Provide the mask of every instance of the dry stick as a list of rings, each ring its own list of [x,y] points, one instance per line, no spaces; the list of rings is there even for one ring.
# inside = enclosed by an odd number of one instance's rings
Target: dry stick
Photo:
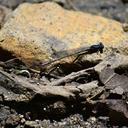
[[[116,74],[117,73],[113,73],[105,82],[104,85],[108,83]]]
[[[20,60],[17,58],[14,58],[10,59],[4,62],[2,61],[0,61],[0,66],[5,67],[6,67],[7,64],[16,60]]]
[[[33,85],[27,82],[23,81],[22,80],[22,79],[14,75],[15,76],[13,76],[8,73],[1,70],[0,69],[0,74],[1,74],[12,81],[17,85],[21,85],[22,87],[22,84],[25,88],[25,84],[26,85]],[[29,87],[30,87],[31,86],[29,86]]]
[[[4,62],[6,64],[10,62],[12,62],[16,60],[20,60],[17,58],[13,58],[11,59],[10,59]]]
[[[88,98],[87,97],[87,101],[91,100],[103,92],[105,89],[104,88],[102,89],[94,95],[92,97]]]
[[[4,62],[2,61],[0,61],[0,66],[2,67],[6,67],[6,65],[10,62],[14,62],[12,61],[19,59],[17,58],[12,58],[14,59],[10,59]]]
[[[40,71],[32,68],[27,67],[29,71],[30,70],[33,74],[34,73],[40,74]]]
[[[63,83],[70,82],[76,78],[82,75],[88,75],[87,71],[92,70],[94,70],[94,67],[90,67],[92,68],[85,69],[77,72],[74,72],[64,77],[50,83],[50,86],[57,86],[62,84]]]
[[[38,85],[29,83],[27,80],[23,79],[20,78],[14,75],[14,78],[9,74],[1,70],[0,69],[0,74],[2,74],[5,78],[6,80],[6,78],[12,80],[10,81],[14,82],[15,87],[20,90],[23,91],[23,92],[28,99],[30,99],[34,97],[34,95],[39,94],[45,97],[57,97],[59,96],[67,98],[65,99],[75,98],[75,94],[80,92],[80,90],[74,86],[50,86]],[[28,92],[32,92],[32,94],[30,98],[27,94],[28,90],[30,91]],[[9,86],[10,86],[9,82],[8,85]],[[12,90],[11,90],[12,92],[14,91]],[[0,81],[1,83],[1,78]],[[1,86],[3,86],[2,84]],[[29,89],[27,90],[25,89]],[[18,92],[17,93],[18,95]]]
[[[116,74],[117,73],[113,73],[104,83],[104,85],[108,83]],[[89,100],[93,99],[95,97],[99,94],[103,92],[105,89],[102,89],[101,92],[99,92],[95,95],[87,99]]]
[[[14,82],[15,82],[14,78],[12,76],[5,72],[1,70],[0,69],[0,73],[5,76],[9,79],[13,81]]]
[[[113,73],[104,83],[104,85],[108,83],[116,74],[117,73]],[[95,95],[89,98],[88,100],[90,100],[97,96],[97,95],[101,93],[106,89],[102,89],[101,92],[99,92]]]

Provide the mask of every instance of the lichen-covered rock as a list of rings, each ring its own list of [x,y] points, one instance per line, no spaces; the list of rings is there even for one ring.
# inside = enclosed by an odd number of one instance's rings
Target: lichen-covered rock
[[[17,57],[30,66],[35,62],[41,62],[53,59],[51,55],[55,54],[58,51],[65,50],[69,50],[85,46],[88,46],[92,44],[95,44],[100,41],[104,43],[105,47],[117,47],[123,42],[127,41],[128,39],[127,33],[124,32],[122,28],[122,24],[118,22],[111,20],[98,16],[94,16],[90,14],[80,12],[70,11],[65,10],[56,4],[49,2],[38,4],[30,4],[26,3],[21,5],[13,12],[11,17],[6,23],[2,29],[0,33],[0,46],[1,48],[10,52]]]

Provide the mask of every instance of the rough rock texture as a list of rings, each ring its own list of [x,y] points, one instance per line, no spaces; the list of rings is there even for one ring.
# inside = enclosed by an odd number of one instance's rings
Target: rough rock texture
[[[119,122],[123,124],[124,123],[125,125],[128,120],[128,113],[127,104],[123,101],[119,100],[113,101],[110,100],[108,103],[108,105],[110,109],[110,114],[109,112],[110,118],[110,119],[116,122],[117,122],[121,121]],[[116,118],[117,117],[119,118]]]
[[[110,17],[108,18],[114,19],[121,22],[128,22],[128,16],[127,18],[128,12],[127,10],[128,6],[128,1],[126,0],[111,0],[113,1],[109,0],[79,0],[81,1],[77,0],[0,0],[0,4],[10,8],[13,9],[14,9],[20,4],[24,2],[35,3],[39,3],[49,1],[55,2],[63,6],[64,8],[69,9],[80,10],[84,12],[87,12],[98,15],[101,15],[105,17]]]
[[[96,81],[91,82],[86,84],[83,84],[77,87],[80,89],[84,92],[85,91],[86,92],[92,89],[93,88],[94,88],[98,87],[97,83],[99,82]]]
[[[69,74],[65,76],[58,77],[58,79],[51,76],[43,76],[43,78],[37,79],[33,77],[28,77],[30,78],[15,75],[13,71],[12,71],[6,67],[1,67],[0,74],[0,127],[10,128],[17,127],[49,127],[53,128],[72,127],[85,127],[89,128],[96,127],[113,127],[114,125],[121,126],[127,126],[128,116],[127,100],[128,98],[128,65],[127,56],[117,53],[113,53],[107,57],[101,62],[94,67],[88,68]],[[7,62],[13,61],[12,59]],[[49,123],[51,119],[52,123]],[[74,113],[78,113],[74,115]]]
[[[52,58],[51,55],[56,53],[56,51],[67,50],[78,48],[83,46],[87,46],[91,44],[95,44],[99,41],[103,42],[106,47],[117,47],[121,42],[125,42],[128,38],[128,37],[122,28],[122,24],[118,22],[104,18],[99,16],[95,16],[88,14],[80,12],[68,11],[63,9],[55,3],[46,2],[41,4],[22,4],[15,10],[10,18],[6,23],[2,29],[0,33],[0,47],[10,52],[17,57],[23,59],[21,60],[30,65],[35,61],[40,62],[48,60]]]
[[[50,1],[61,3],[65,3],[66,5],[66,1],[64,0],[0,0],[0,4],[12,9],[14,9],[21,4],[25,2],[34,3],[39,3],[43,2]]]
[[[95,69],[96,71],[101,73],[106,67],[108,67],[114,70],[119,68],[123,68],[121,69],[126,68],[128,67],[128,56],[123,55],[116,53],[112,53],[111,55],[106,57],[102,62],[95,66]],[[105,76],[107,74],[102,74],[102,76]],[[112,70],[111,73],[112,74],[113,74]]]
[[[0,0],[0,4],[6,6],[10,8],[14,8],[24,1],[25,0]]]
[[[8,18],[7,18],[11,12],[11,9],[5,7],[1,5],[0,6],[0,27],[2,27],[5,22]]]
[[[124,22],[128,22],[128,14],[127,7],[128,9],[128,4],[123,4],[126,3],[127,0],[79,0],[81,1],[77,0],[72,0],[72,5],[79,10],[84,11],[82,12],[87,12],[98,15],[102,15],[102,16],[117,20],[117,21]],[[71,7],[66,6],[69,8]]]
[[[127,104],[126,102],[122,100],[108,99],[109,100],[104,100],[103,102],[103,100],[94,102],[95,106],[95,111],[102,111],[100,112],[104,111],[104,113],[106,113],[109,117],[110,122],[116,126],[116,125],[123,126],[127,126],[128,117],[128,113]]]

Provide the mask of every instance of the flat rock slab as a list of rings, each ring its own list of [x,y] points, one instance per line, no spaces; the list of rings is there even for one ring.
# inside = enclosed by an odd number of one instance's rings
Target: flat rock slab
[[[100,79],[107,89],[116,89],[121,91],[121,88],[124,90],[126,91],[124,92],[128,92],[128,88],[127,90],[128,86],[128,76],[121,74],[123,75],[120,75],[116,73],[112,72],[114,73],[111,72],[114,70],[107,68],[109,69],[104,69],[100,75]],[[117,89],[117,87],[121,87],[120,89]]]
[[[127,103],[125,101],[121,100],[110,99],[108,100],[104,100],[94,101],[95,105],[97,110],[95,111],[99,111],[101,113],[106,112],[108,115],[110,119],[110,122],[115,125],[119,125],[122,126],[126,125],[127,127],[128,117],[128,112]]]
[[[33,65],[33,62],[41,62],[53,59],[52,55],[59,51],[65,50],[69,50],[85,46],[90,46],[91,44],[95,44],[100,41],[103,42],[106,47],[116,47],[121,46],[121,50],[123,51],[126,45],[120,45],[124,42],[128,40],[127,32],[126,34],[122,28],[122,24],[113,20],[110,20],[102,17],[80,12],[70,11],[66,10],[62,8],[58,5],[54,3],[50,2],[47,2],[39,4],[30,4],[26,3],[19,6],[12,14],[0,32],[0,46],[1,48],[10,52],[15,56],[19,58],[28,65],[31,66]]]
[[[127,103],[126,105],[125,101],[121,100],[106,100],[107,105],[109,109],[109,115],[110,119],[113,123],[121,125],[126,125],[124,124],[128,125],[127,124],[126,122],[128,121],[128,114]]]
[[[99,76],[99,77],[101,81],[105,86],[105,88],[110,89],[116,89],[114,90],[118,92],[121,93],[123,88],[124,92],[127,92],[128,90],[127,91],[128,85],[128,72],[127,74],[128,66],[128,56],[117,53],[114,53],[105,58],[102,62],[95,66],[95,71],[98,72]]]
[[[115,71],[112,71],[119,68],[123,68],[127,69],[128,65],[128,56],[127,55],[123,55],[118,53],[113,53],[111,54],[105,58],[102,62],[95,66],[95,70],[99,73],[102,73],[102,77],[103,77],[108,74],[113,74],[114,72]],[[112,69],[113,69],[113,70],[109,70],[108,69],[107,74],[103,72],[102,71],[107,68],[108,68],[108,67]]]

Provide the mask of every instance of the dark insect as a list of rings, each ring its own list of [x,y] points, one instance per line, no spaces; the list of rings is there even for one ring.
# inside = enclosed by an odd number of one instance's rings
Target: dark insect
[[[100,42],[99,44],[90,46],[90,48],[88,52],[89,52],[91,53],[89,54],[94,53],[98,52],[103,53],[104,45]]]
[[[99,53],[97,52],[103,53],[104,46],[103,43],[99,42],[101,43],[94,45],[89,46],[91,47],[83,47],[78,49],[70,50],[70,53],[66,55],[66,53],[69,53],[67,51],[63,51],[57,52],[57,55],[63,55],[61,56],[56,59],[42,64],[41,69],[41,76],[45,74],[45,71],[49,65],[53,64],[53,63],[62,59],[70,56],[77,55],[76,59],[72,62],[75,62],[81,55],[88,54]]]

